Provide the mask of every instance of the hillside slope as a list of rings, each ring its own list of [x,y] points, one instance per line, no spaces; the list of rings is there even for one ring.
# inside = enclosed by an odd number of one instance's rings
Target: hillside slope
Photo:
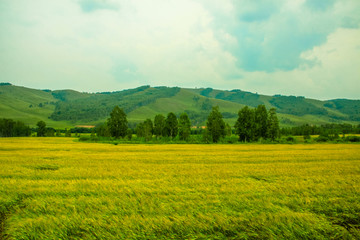
[[[138,88],[114,92],[92,93],[83,93],[71,90],[38,90],[6,84],[0,84],[0,118],[10,118],[22,121],[34,127],[37,121],[44,120],[51,127],[65,127],[86,124],[94,124],[106,121],[113,107],[118,105],[124,109],[128,116],[129,122],[140,122],[147,118],[153,119],[156,114],[160,113],[165,115],[170,112],[176,113],[187,112],[194,125],[203,125],[212,106],[219,106],[225,120],[231,124],[235,122],[238,110],[246,105],[252,107],[263,104],[268,108],[276,107],[282,127],[308,123],[312,124],[341,123],[360,124],[360,100],[339,99],[326,101],[315,100],[302,97],[276,95],[268,96],[237,90],[224,91],[210,88],[202,89],[196,89],[142,86]]]
[[[13,86],[7,85],[0,86],[0,118],[9,118],[22,121],[28,125],[35,126],[38,121],[42,120],[55,127],[58,126],[66,126],[71,124],[64,122],[59,122],[53,121],[48,118],[54,111],[57,100],[53,96],[49,91],[36,90],[23,87]]]

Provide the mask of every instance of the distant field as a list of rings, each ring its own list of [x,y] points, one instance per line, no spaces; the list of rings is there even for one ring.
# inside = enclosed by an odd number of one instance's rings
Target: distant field
[[[270,145],[248,144],[240,145],[120,145],[79,143],[70,138],[0,138],[0,239],[227,239],[360,239],[360,144],[320,144]]]

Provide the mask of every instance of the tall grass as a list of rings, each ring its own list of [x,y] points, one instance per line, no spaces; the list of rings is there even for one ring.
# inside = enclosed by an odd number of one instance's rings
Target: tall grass
[[[75,142],[70,138],[16,138],[12,139],[0,139],[0,204],[2,237],[6,239],[279,239],[360,239],[360,146],[351,144],[273,145],[190,145],[184,144],[142,145],[130,145],[90,144]]]

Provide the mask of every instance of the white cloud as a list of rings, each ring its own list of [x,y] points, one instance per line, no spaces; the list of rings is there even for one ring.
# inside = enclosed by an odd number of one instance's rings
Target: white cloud
[[[278,71],[270,74],[263,72],[244,73],[244,78],[247,79],[247,83],[244,87],[252,91],[258,91],[262,93],[273,94],[284,94],[310,97],[318,99],[348,98],[359,99],[360,85],[360,57],[360,29],[339,29],[329,36],[325,44],[314,48],[301,54],[301,58],[317,63],[314,65],[303,65],[292,71]]]
[[[276,1],[264,0],[265,7],[258,8],[259,4],[243,1],[241,5],[232,0],[216,1],[194,0],[175,1],[105,0],[67,0],[57,1],[35,0],[2,0],[0,4],[0,81],[6,81],[31,87],[57,89],[70,88],[82,91],[108,91],[136,87],[143,84],[194,87],[211,87],[225,89],[238,88],[255,92],[270,94],[276,93],[302,95],[318,98],[343,97],[357,98],[353,85],[359,75],[356,67],[348,62],[359,63],[359,56],[356,46],[360,38],[356,33],[359,28],[360,18],[357,13],[360,8],[358,1],[352,0],[337,1],[322,9],[323,3],[307,6],[305,0],[287,1]]]

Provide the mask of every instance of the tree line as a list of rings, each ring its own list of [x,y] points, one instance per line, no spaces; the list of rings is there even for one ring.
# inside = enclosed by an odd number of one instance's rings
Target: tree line
[[[0,137],[18,137],[29,136],[31,135],[31,131],[30,127],[24,124],[23,122],[19,121],[15,121],[11,119],[10,119],[2,118],[4,119],[0,119]]]
[[[280,131],[282,135],[289,136],[303,136],[304,140],[309,140],[311,137],[311,135],[318,135],[316,141],[321,142],[339,140],[341,136],[346,141],[360,141],[359,137],[354,136],[350,136],[346,137],[347,134],[360,134],[360,124],[356,125],[358,126],[344,123],[340,124],[331,123],[333,124],[324,124],[319,126],[306,124],[299,126],[283,128]]]
[[[32,128],[21,121],[15,121],[12,119],[1,118],[3,119],[0,119],[0,137],[25,137],[33,135],[31,134],[36,132],[36,136],[41,137],[48,137],[61,136],[62,132],[63,134],[64,132],[66,137],[71,137],[71,133],[74,132],[80,131],[83,129],[69,129],[61,130],[59,129],[55,130],[54,128],[48,127],[47,127],[45,122],[43,121],[38,121],[36,125],[36,128]]]
[[[156,139],[164,138],[169,139],[177,138],[182,141],[188,141],[191,135],[191,120],[186,112],[180,114],[179,118],[172,112],[168,113],[167,116],[160,114],[156,115],[154,119],[147,119],[143,122],[139,123],[134,130],[128,128],[128,123],[126,114],[122,108],[116,106],[110,114],[110,116],[105,124],[97,128],[96,132],[98,136],[105,137],[126,138],[130,141],[134,132],[137,137],[143,138],[147,141],[151,140],[154,135]],[[267,139],[274,141],[280,137],[280,133],[279,122],[276,114],[276,110],[273,108],[268,111],[264,105],[260,105],[252,110],[246,106],[238,112],[238,118],[234,127],[236,134],[241,142],[252,142],[261,139]],[[230,125],[224,122],[222,114],[219,110],[219,106],[213,107],[207,118],[206,126],[203,132],[203,142],[218,142],[226,136],[231,136],[232,132]]]
[[[163,142],[171,141],[200,142],[206,143],[217,142],[230,142],[229,138],[231,137],[231,142],[237,141],[231,135],[235,134],[240,142],[278,141],[281,135],[286,137],[292,141],[291,136],[303,136],[305,141],[311,140],[311,135],[320,135],[313,140],[318,142],[329,141],[360,141],[360,138],[355,136],[344,136],[347,134],[360,133],[360,124],[356,126],[349,124],[326,124],[319,126],[306,124],[299,126],[284,128],[279,129],[279,122],[276,114],[276,110],[272,108],[268,111],[264,105],[259,105],[253,109],[246,106],[239,110],[235,124],[233,128],[223,120],[223,114],[219,111],[219,107],[213,107],[207,117],[206,126],[199,128],[192,128],[191,121],[187,112],[181,113],[178,118],[172,111],[166,115],[158,114],[152,119],[149,118],[144,121],[137,124],[129,124],[124,110],[118,106],[113,109],[106,123],[98,126],[94,129],[78,128],[67,129],[63,130],[47,127],[45,121],[39,121],[35,128],[31,128],[20,121],[15,121],[11,119],[0,119],[0,137],[13,137],[30,136],[34,131],[37,137],[48,137],[61,136],[70,137],[74,134],[79,137],[81,133],[91,133],[91,139],[95,140],[101,137],[109,137],[117,139],[124,138],[131,141],[135,134],[137,138],[147,141],[155,140]],[[82,137],[86,139],[87,134]],[[195,137],[197,141],[192,141]]]

